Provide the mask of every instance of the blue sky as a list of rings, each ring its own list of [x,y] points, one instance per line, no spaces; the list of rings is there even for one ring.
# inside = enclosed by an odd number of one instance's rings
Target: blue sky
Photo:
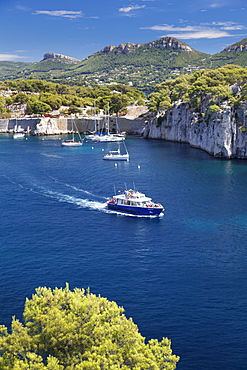
[[[211,54],[217,53],[226,47],[247,37],[247,0],[138,0],[134,1],[126,0],[41,0],[0,0],[0,26],[1,34],[0,61],[4,60],[30,62],[37,62],[43,59],[43,53],[50,52],[64,54],[81,60],[108,45],[117,45],[128,42],[137,43],[146,43],[165,36],[172,36],[182,41],[197,50]]]

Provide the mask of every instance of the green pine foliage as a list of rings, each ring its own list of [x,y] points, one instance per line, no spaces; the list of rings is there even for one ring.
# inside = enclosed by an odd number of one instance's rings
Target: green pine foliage
[[[180,358],[172,353],[170,340],[164,337],[160,342],[154,338],[146,342],[131,318],[129,320],[124,314],[124,309],[115,303],[101,297],[77,288],[71,292],[67,284],[64,289],[52,289],[44,287],[37,288],[31,299],[26,299],[24,311],[24,324],[13,317],[10,334],[5,326],[0,326],[0,370],[7,370],[103,370],[126,370],[130,369],[137,370],[174,370]]]
[[[10,90],[14,92],[10,98],[6,98],[2,97],[3,106],[0,110],[0,116],[4,117],[8,106],[14,103],[27,103],[27,114],[43,114],[58,109],[62,106],[66,106],[73,107],[73,112],[81,112],[76,108],[80,107],[95,106],[96,109],[106,109],[109,102],[110,113],[117,113],[130,104],[143,104],[146,97],[144,93],[133,87],[121,84],[106,86],[97,86],[93,87],[81,86],[73,86],[42,80],[31,79],[27,80],[18,79],[16,80],[8,80],[0,83],[0,90]]]
[[[189,75],[179,76],[178,78],[171,80],[167,80],[156,86],[156,92],[149,95],[149,103],[150,109],[155,111],[163,108],[165,101],[167,105],[167,108],[171,108],[175,102],[180,101],[189,103],[192,108],[200,109],[203,103],[206,105],[211,106],[211,111],[217,112],[222,102],[227,101],[231,105],[239,104],[242,101],[246,100],[247,88],[247,68],[243,68],[235,65],[226,65],[214,70],[209,69],[195,72]],[[236,93],[230,87],[235,84],[239,85]]]

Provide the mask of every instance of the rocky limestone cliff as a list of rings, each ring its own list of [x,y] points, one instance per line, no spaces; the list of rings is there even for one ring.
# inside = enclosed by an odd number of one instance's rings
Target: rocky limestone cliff
[[[43,60],[52,59],[63,59],[65,62],[70,63],[77,63],[81,62],[81,60],[65,55],[54,53],[45,53],[43,57]]]
[[[188,51],[192,51],[193,49],[187,45],[178,40],[171,37],[164,37],[148,44],[149,49],[150,48],[154,47],[159,48],[171,49]]]
[[[192,146],[202,149],[216,157],[229,158],[247,158],[247,101],[242,103],[240,108],[237,108],[225,105],[220,111],[214,114],[203,115],[202,113],[197,113],[191,109],[187,103],[179,103],[171,110],[166,112],[162,115],[155,115],[150,118],[144,130],[143,135],[146,138],[164,139],[164,140],[188,143]]]
[[[115,54],[120,54],[118,53],[127,54],[134,52],[137,49],[141,47],[145,48],[143,49],[158,48],[171,49],[188,51],[192,51],[193,49],[187,45],[178,40],[171,37],[164,37],[162,38],[149,43],[143,44],[136,44],[128,42],[129,43],[122,43],[118,46],[109,45],[98,52],[101,53],[108,53],[114,51]]]
[[[221,53],[227,52],[242,51],[240,52],[245,51],[247,51],[247,38],[244,39],[240,42],[234,44],[230,46],[225,48]]]
[[[111,45],[107,46],[99,52],[108,53],[114,51],[115,54],[120,54],[120,53],[124,54],[128,54],[135,51],[135,49],[136,49],[143,45],[141,44],[136,44],[128,42],[129,43],[122,43],[118,46],[115,46]]]

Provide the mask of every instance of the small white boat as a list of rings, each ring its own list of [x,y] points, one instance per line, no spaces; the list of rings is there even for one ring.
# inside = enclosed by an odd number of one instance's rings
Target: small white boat
[[[16,123],[14,127],[13,134],[13,139],[17,139],[24,138],[25,136],[24,129],[22,129],[21,125],[18,125],[17,123],[17,119],[15,119],[15,123]]]
[[[118,161],[129,161],[129,154],[126,147],[125,143],[123,142],[125,149],[126,152],[123,155],[120,151],[120,146],[119,144],[118,150],[114,151],[109,151],[109,153],[105,155],[104,155],[103,159],[105,160]]]
[[[80,134],[74,121],[72,121],[72,139],[70,139],[62,141],[61,145],[65,147],[75,147],[82,146],[83,144],[83,139],[82,139]],[[78,137],[79,135],[79,140],[76,141],[75,139],[74,126],[76,129]]]
[[[65,140],[62,142],[62,146],[69,147],[74,147],[81,146],[84,144],[80,141],[75,141],[72,139],[70,140]]]
[[[129,155],[128,153],[124,154],[121,154],[119,150],[115,151],[109,151],[109,153],[104,156],[103,159],[106,160],[112,160],[116,161],[114,160],[121,161],[129,161]]]
[[[95,137],[93,141],[102,142],[119,142],[125,140],[125,136],[124,135],[116,134],[106,133],[108,134],[101,134]]]
[[[107,201],[108,209],[114,210],[120,212],[137,215],[138,216],[158,216],[165,208],[159,203],[153,202],[151,198],[140,192],[135,190],[129,189],[118,195],[113,196],[113,198]]]
[[[25,133],[22,131],[18,132],[15,132],[13,135],[13,139],[17,139],[24,138],[25,137]]]

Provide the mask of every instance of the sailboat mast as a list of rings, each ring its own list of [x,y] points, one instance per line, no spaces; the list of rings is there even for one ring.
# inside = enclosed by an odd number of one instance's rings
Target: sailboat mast
[[[107,133],[109,136],[110,131],[109,133],[110,120],[110,116],[109,105],[109,101],[108,103],[107,118]]]

